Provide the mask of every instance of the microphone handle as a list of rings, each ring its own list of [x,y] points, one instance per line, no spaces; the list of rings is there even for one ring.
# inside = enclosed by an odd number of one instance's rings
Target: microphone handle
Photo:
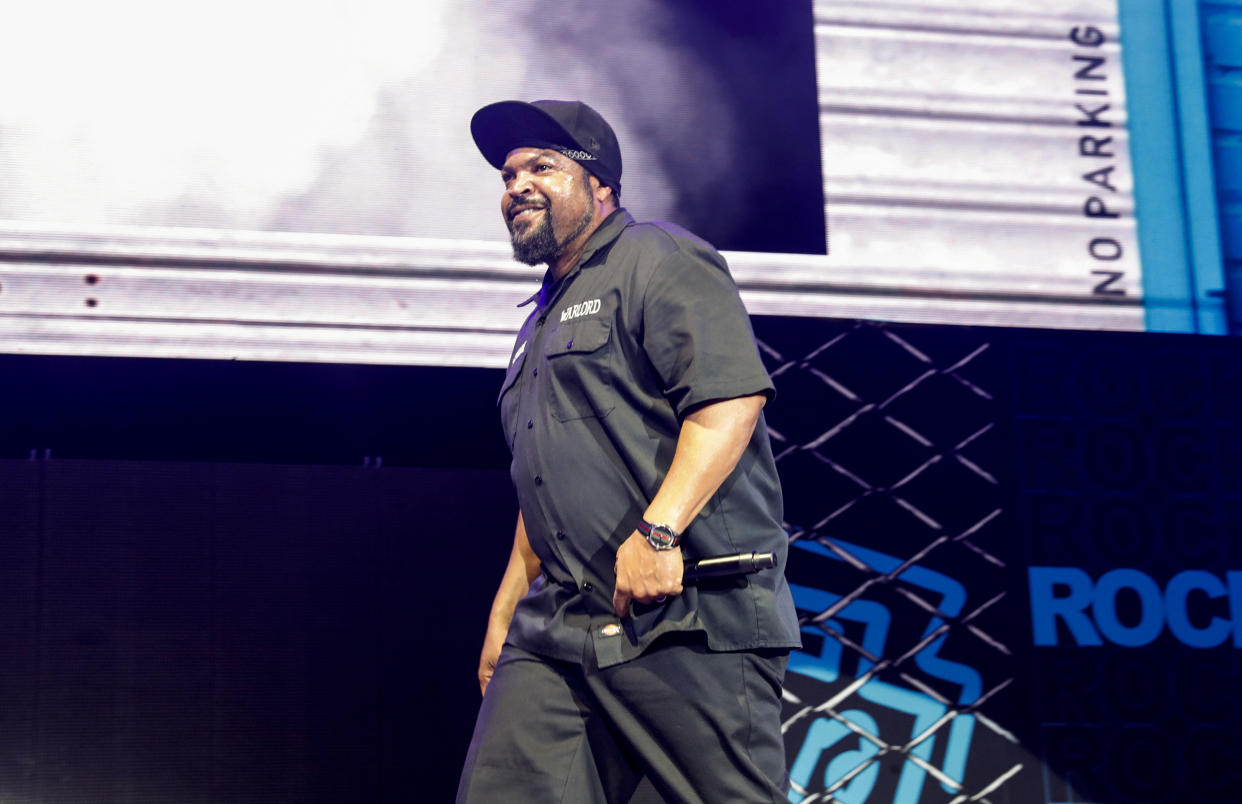
[[[748,552],[743,553],[705,558],[684,563],[682,585],[692,585],[704,579],[751,574],[776,567],[776,558],[773,552],[760,553]]]

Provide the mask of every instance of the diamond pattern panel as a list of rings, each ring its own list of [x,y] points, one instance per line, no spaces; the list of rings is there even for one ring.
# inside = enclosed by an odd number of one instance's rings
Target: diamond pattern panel
[[[997,605],[1009,594],[1003,550],[997,550],[1004,531],[996,440],[996,404],[987,379],[996,375],[984,330],[901,327],[873,322],[795,322],[757,319],[755,333],[779,394],[767,413],[783,483],[791,551],[788,572],[804,633],[804,648],[792,657],[786,685],[785,731],[793,786],[790,798],[796,802],[920,801],[925,802],[1006,801],[1026,777],[1015,737],[990,715],[1014,678],[1006,625]]]

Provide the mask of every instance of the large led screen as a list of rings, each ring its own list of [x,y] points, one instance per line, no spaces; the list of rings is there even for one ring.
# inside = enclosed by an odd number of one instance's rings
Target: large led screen
[[[225,2],[203,5],[69,1],[21,5],[7,14],[0,64],[13,80],[0,84],[0,350],[8,352],[486,366],[503,366],[522,313],[515,306],[536,287],[542,271],[512,261],[498,210],[501,181],[476,151],[467,129],[473,110],[499,99],[580,98],[614,123],[625,155],[622,203],[638,217],[680,222],[724,250],[752,314],[1115,330],[1213,331],[1199,306],[1223,290],[1207,286],[1169,232],[1168,186],[1178,185],[1176,141],[1136,127],[1132,98],[1143,97],[1145,119],[1162,119],[1168,54],[1146,50],[1159,21],[1124,0],[978,0],[872,3],[819,0],[775,3],[637,0],[621,4],[457,1]]]

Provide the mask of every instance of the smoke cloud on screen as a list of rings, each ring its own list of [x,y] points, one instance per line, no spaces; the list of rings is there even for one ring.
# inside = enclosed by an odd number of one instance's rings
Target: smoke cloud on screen
[[[500,182],[495,171],[482,160],[468,134],[468,120],[478,106],[500,99],[577,98],[596,106],[617,130],[626,161],[623,202],[641,217],[678,219],[675,145],[692,143],[701,156],[723,164],[731,149],[730,116],[719,107],[719,88],[703,86],[691,55],[650,36],[651,25],[665,14],[659,3],[643,0],[616,11],[601,12],[573,2],[551,17],[534,2],[511,2],[491,12],[465,7],[448,22],[451,42],[473,41],[471,49],[447,48],[423,73],[378,88],[375,114],[360,140],[325,157],[312,186],[279,202],[268,227],[285,230],[355,232],[433,237],[504,239],[499,213]],[[695,127],[706,127],[713,136],[695,135]]]

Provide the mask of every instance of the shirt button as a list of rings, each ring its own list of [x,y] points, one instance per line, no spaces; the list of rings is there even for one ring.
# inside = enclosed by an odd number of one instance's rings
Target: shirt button
[[[567,343],[566,348],[568,349],[572,348],[573,341],[571,338]]]
[[[535,485],[540,486],[541,486],[543,482],[541,477],[540,475],[536,475],[534,479]]]
[[[588,593],[592,592],[594,588],[592,584],[588,581],[583,583],[582,586],[583,591]]]
[[[532,371],[532,375],[535,376],[539,375],[538,374],[538,369],[536,366]]]
[[[533,428],[533,420],[528,420],[528,421],[527,425],[528,429]]]
[[[558,540],[563,540],[566,538],[566,534],[562,531],[557,531],[555,535]]]

